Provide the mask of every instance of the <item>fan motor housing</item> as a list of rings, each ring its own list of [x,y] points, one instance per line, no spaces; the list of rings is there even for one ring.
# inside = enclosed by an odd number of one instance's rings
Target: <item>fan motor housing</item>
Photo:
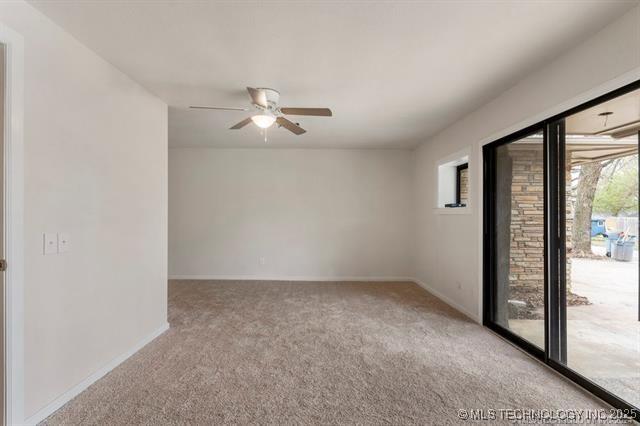
[[[263,91],[267,100],[268,106],[274,109],[277,108],[279,101],[280,94],[277,90],[269,88],[256,88],[259,90]]]

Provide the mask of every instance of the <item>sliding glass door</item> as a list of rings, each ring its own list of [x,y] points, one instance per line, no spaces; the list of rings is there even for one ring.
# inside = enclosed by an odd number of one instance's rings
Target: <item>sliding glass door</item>
[[[544,251],[544,148],[542,131],[538,131],[496,147],[491,153],[493,166],[491,180],[494,188],[492,202],[495,225],[492,236],[495,253],[493,272],[495,283],[492,289],[492,307],[491,318],[496,325],[541,350],[545,347],[544,301],[545,293],[544,278],[545,274]]]
[[[638,147],[640,136],[640,81],[606,96],[495,142],[484,147],[484,324],[613,405],[638,418],[640,402],[640,288],[638,257],[639,215],[638,205],[639,183]]]
[[[566,263],[563,309],[566,313],[566,357],[557,361],[601,387],[608,390],[636,407],[640,407],[640,343],[638,237],[638,121],[640,117],[640,90],[636,90],[567,117],[564,150],[564,168],[566,172],[564,252]]]

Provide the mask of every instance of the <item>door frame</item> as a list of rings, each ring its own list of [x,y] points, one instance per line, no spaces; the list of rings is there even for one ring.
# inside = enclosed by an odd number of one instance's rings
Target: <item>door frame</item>
[[[551,238],[551,230],[563,229],[565,212],[564,203],[564,138],[563,130],[565,118],[569,116],[640,88],[640,79],[624,85],[508,135],[494,140],[483,145],[483,170],[482,183],[483,199],[482,222],[482,324],[490,329],[609,404],[639,421],[640,413],[638,409],[589,379],[556,360],[566,359],[566,344],[561,344],[561,339],[566,339],[566,315],[564,306],[560,306],[564,296],[560,294],[566,285],[563,273],[566,263],[563,238]],[[534,133],[543,130],[544,159],[545,251],[544,259],[545,267],[544,295],[545,307],[545,347],[542,351],[536,346],[516,335],[493,321],[493,282],[495,275],[494,255],[495,251],[495,231],[493,221],[495,194],[493,190],[495,182],[495,147],[510,143]],[[553,259],[560,259],[559,265],[550,266]]]
[[[4,401],[5,411],[4,421],[7,425],[23,423],[24,419],[24,248],[23,244],[24,222],[24,174],[23,159],[24,147],[23,143],[24,97],[24,41],[22,36],[0,22],[0,41],[5,47],[5,90],[4,109],[5,113],[4,136],[4,172],[3,176],[4,196],[3,206],[5,219],[4,228],[4,250],[7,267],[4,278],[4,323],[5,327],[4,340],[5,353],[3,357],[4,367]]]
[[[495,254],[496,228],[491,220],[494,216],[496,193],[495,189],[496,179],[496,148],[516,141],[539,132],[543,133],[543,169],[547,170],[547,140],[548,136],[543,123],[537,123],[483,146],[483,280],[482,290],[483,296],[482,324],[524,350],[532,356],[542,361],[546,360],[544,348],[540,348],[493,321],[494,305],[494,286],[490,285],[496,276],[496,265],[491,260],[496,258]],[[544,254],[544,298],[546,307],[548,297],[547,286],[547,250]],[[548,342],[548,316],[545,312],[544,325],[544,341],[546,347]],[[547,195],[547,176],[545,172],[544,179],[544,201],[545,209],[548,204]],[[545,231],[545,247],[547,236]]]

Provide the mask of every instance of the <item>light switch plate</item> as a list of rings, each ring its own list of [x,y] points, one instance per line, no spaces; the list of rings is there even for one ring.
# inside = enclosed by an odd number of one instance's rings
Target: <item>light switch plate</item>
[[[64,232],[66,233],[58,233],[57,237],[58,249],[58,253],[65,253],[69,251],[70,249],[70,237],[69,233]]]
[[[43,254],[46,255],[57,254],[58,250],[58,235],[55,233],[43,233]]]

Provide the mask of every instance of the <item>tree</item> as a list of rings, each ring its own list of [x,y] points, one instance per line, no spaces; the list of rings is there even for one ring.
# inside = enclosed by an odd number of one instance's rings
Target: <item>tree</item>
[[[616,167],[610,167],[612,170],[608,173],[603,172],[595,194],[593,205],[594,211],[618,216],[622,213],[636,213],[638,209],[638,179],[637,156],[635,156],[617,160]]]
[[[593,208],[593,202],[599,178],[605,164],[602,162],[594,162],[581,165],[579,179],[576,192],[575,209],[573,228],[573,239],[572,244],[573,248],[572,257],[583,257],[591,255],[591,220]]]

